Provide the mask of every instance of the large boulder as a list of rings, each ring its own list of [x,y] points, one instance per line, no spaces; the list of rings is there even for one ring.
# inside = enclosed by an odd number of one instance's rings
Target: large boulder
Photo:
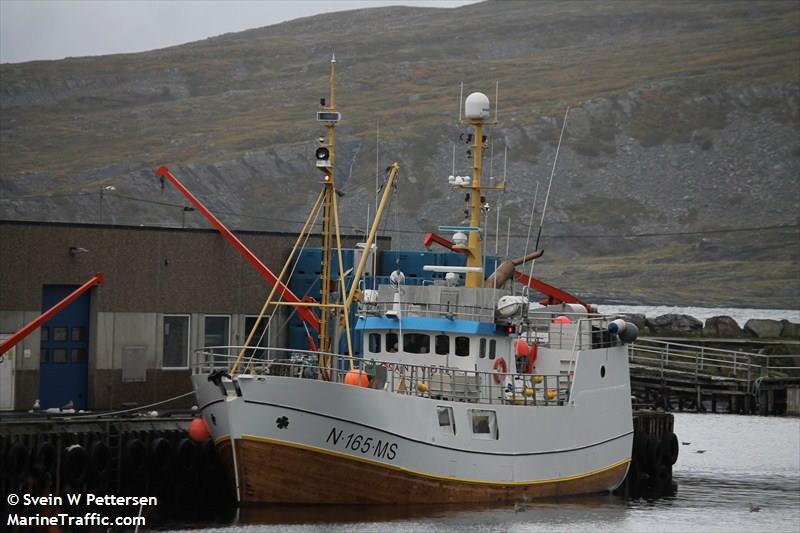
[[[800,338],[800,323],[794,323],[787,320],[782,320],[783,327],[780,335],[781,337],[790,338]]]
[[[781,336],[784,325],[781,321],[769,319],[749,319],[744,326],[744,330],[747,335],[760,338],[776,338]]]
[[[636,325],[639,330],[640,334],[647,332],[646,331],[646,315],[639,313],[625,313],[621,315],[626,321],[630,322]]]
[[[646,324],[650,331],[655,334],[678,333],[682,334],[691,333],[699,333],[703,327],[703,323],[696,318],[689,315],[669,313],[652,318],[646,319]]]
[[[706,336],[718,338],[734,338],[743,336],[744,332],[733,318],[729,316],[715,316],[707,319],[703,328],[703,335]]]

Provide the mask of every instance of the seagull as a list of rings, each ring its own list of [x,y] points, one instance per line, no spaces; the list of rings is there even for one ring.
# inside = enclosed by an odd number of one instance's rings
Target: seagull
[[[682,440],[681,444],[684,445],[689,445],[692,443],[690,442],[683,442]]]
[[[40,410],[41,406],[40,405],[40,400],[37,398],[34,403],[32,408],[35,412],[36,411]]]
[[[74,404],[72,400],[71,399],[68,403],[61,407],[62,410],[67,410],[74,409]]]
[[[705,453],[706,450],[696,450],[696,453],[700,454]]]
[[[525,510],[525,507],[522,505],[518,503],[515,503],[514,506],[514,512],[521,512]]]
[[[749,507],[751,513],[752,512],[759,512],[761,508],[760,506],[756,505],[751,503]]]

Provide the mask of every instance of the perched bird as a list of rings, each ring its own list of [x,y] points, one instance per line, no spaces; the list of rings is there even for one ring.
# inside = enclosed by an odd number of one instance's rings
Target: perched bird
[[[688,442],[681,442],[682,445],[689,445],[692,443]]]
[[[41,406],[40,405],[40,400],[37,398],[34,403],[33,406],[33,410],[36,411],[40,410]]]
[[[68,403],[61,407],[62,410],[67,410],[74,409],[74,403],[71,399]]]
[[[706,450],[696,450],[696,453],[700,454],[705,453]]]

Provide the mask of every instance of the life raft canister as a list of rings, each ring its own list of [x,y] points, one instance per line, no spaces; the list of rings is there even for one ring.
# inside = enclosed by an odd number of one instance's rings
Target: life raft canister
[[[494,362],[493,369],[496,371],[500,370],[500,373],[495,373],[493,377],[496,384],[500,384],[504,380],[505,374],[508,374],[508,366],[504,358],[500,357]]]
[[[523,339],[519,338],[514,340],[513,342],[516,359],[526,358],[527,360],[525,371],[524,374],[532,374],[538,353],[538,345],[535,343],[530,345]]]

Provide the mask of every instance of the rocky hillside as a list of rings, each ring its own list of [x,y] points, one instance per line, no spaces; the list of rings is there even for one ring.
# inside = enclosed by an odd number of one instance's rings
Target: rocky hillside
[[[571,107],[542,232],[545,257],[536,264],[536,275],[594,300],[688,304],[797,307],[800,295],[800,137],[800,5],[795,2],[611,2],[492,1],[456,8],[376,8],[307,18],[147,53],[0,65],[0,218],[66,220],[127,224],[206,225],[196,213],[184,213],[182,196],[170,188],[162,189],[151,171],[166,163],[232,227],[294,231],[319,190],[312,155],[320,129],[314,118],[319,97],[326,96],[330,53],[336,50],[338,79],[337,106],[344,116],[338,135],[337,180],[345,224],[362,227],[376,187],[376,123],[380,121],[379,167],[400,161],[401,185],[384,228],[398,246],[420,248],[422,232],[462,220],[463,196],[447,188],[455,142],[457,175],[470,172],[457,124],[458,83],[493,96],[496,80],[500,87],[500,124],[491,131],[494,157],[483,164],[501,177],[504,150],[508,148],[508,191],[488,198],[493,207],[501,206],[499,253],[504,254],[509,218],[512,255],[524,248],[532,204],[539,184],[533,231],[535,236],[565,108]],[[497,210],[491,211],[487,247],[494,251]]]

